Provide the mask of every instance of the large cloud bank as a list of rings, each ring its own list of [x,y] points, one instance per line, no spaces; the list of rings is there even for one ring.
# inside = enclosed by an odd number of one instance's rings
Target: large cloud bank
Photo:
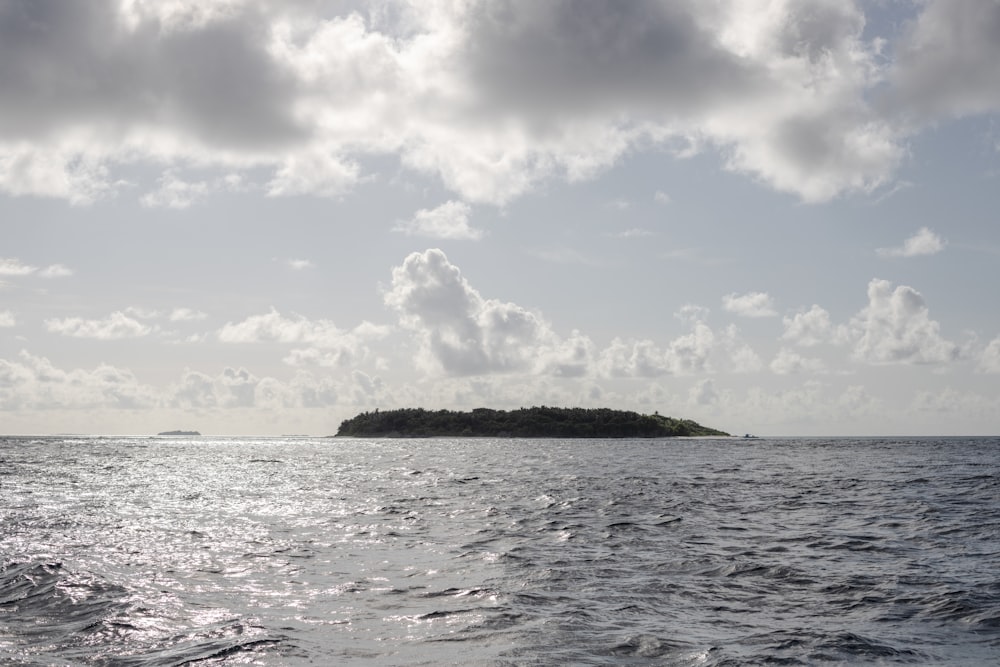
[[[5,0],[0,12],[0,189],[11,194],[59,197],[83,205],[128,186],[128,165],[161,167],[159,186],[141,196],[147,206],[186,206],[218,189],[248,186],[243,175],[272,195],[340,196],[364,179],[364,157],[392,154],[406,167],[435,177],[464,201],[504,203],[549,178],[584,179],[611,165],[628,150],[657,144],[681,151],[719,150],[724,166],[811,202],[853,191],[867,191],[891,180],[909,132],[935,120],[1000,109],[993,26],[1000,20],[1000,5],[969,0],[928,0],[891,47],[867,33],[863,3],[838,0],[780,0],[664,1],[404,0],[368,5],[367,13],[343,11],[349,3],[273,3],[256,0],[99,0],[67,3],[59,0]],[[226,177],[184,175],[192,167],[222,168]]]

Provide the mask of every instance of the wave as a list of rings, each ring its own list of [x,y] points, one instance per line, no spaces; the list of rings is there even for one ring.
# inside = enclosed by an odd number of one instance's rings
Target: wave
[[[59,562],[36,560],[24,562],[11,561],[0,567],[0,633],[5,637],[6,664],[34,665],[93,664],[126,667],[188,665],[238,654],[272,650],[284,641],[243,619],[236,618],[185,628],[177,619],[163,613],[128,589],[90,573],[69,569]]]

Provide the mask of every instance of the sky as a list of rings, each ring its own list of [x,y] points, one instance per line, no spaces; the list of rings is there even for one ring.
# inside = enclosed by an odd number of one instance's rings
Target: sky
[[[0,0],[0,432],[142,434],[178,429],[233,435],[333,434],[341,421],[365,410],[400,408],[608,407],[687,418],[733,433],[767,435],[995,435],[1000,432],[1000,231],[996,222],[1000,170],[1000,3],[992,0],[550,0],[289,1],[235,0]]]

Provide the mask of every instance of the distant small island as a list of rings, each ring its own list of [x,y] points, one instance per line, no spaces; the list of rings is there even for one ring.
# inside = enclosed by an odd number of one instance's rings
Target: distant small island
[[[201,436],[200,432],[196,431],[175,430],[171,431],[160,432],[156,435],[160,436]]]
[[[342,422],[335,437],[505,437],[528,438],[652,438],[696,436],[729,436],[724,432],[706,427],[690,420],[611,409],[557,408],[541,406],[508,411],[478,408],[468,412],[444,410],[433,411],[417,408],[365,412]]]

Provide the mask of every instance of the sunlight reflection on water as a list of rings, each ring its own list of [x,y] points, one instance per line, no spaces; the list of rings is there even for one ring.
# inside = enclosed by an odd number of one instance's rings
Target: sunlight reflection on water
[[[1000,442],[990,439],[929,441],[614,441],[199,439],[144,440],[108,438],[2,442],[2,458],[4,578],[0,587],[0,654],[28,665],[67,659],[78,664],[149,664],[211,659],[210,664],[291,665],[378,660],[390,664],[737,664],[774,660],[979,664],[1000,657],[1000,555]]]

